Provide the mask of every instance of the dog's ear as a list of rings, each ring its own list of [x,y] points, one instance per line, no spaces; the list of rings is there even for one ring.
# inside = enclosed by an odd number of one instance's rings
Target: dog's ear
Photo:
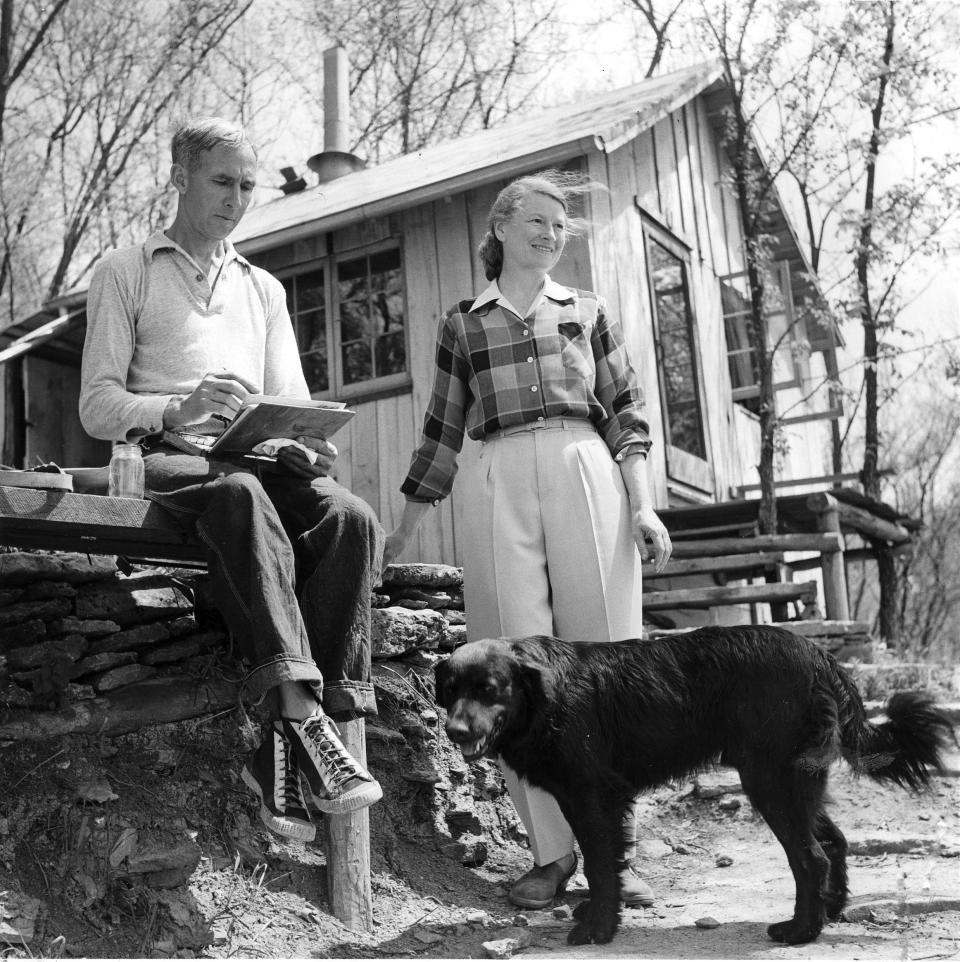
[[[517,679],[528,695],[528,701],[531,706],[555,700],[558,681],[556,669],[549,656],[549,649],[542,643],[551,639],[539,636],[515,640],[510,649],[515,660]]]

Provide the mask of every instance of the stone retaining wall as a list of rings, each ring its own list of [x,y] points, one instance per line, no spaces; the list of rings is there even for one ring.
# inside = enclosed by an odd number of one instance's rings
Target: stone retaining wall
[[[0,554],[0,723],[6,711],[61,712],[78,703],[121,694],[136,684],[152,691],[147,683],[185,675],[197,680],[214,674],[238,681],[243,669],[231,656],[227,631],[210,601],[206,574],[192,569],[138,569],[128,576],[119,572],[112,558],[62,553],[10,552]],[[374,661],[412,658],[422,664],[431,652],[450,651],[465,638],[461,570],[435,565],[393,565],[372,599],[372,653]]]

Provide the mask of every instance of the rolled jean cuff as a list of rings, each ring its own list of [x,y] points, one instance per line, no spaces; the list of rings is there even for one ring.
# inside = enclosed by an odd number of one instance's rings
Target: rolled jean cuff
[[[320,701],[323,695],[323,677],[314,660],[283,655],[270,660],[254,667],[244,678],[241,687],[242,698],[254,704],[259,704],[271,689],[284,682],[304,682],[310,685]]]
[[[373,683],[353,681],[341,681],[325,683],[322,700],[324,712],[336,721],[345,721],[367,716],[376,717],[378,713]]]

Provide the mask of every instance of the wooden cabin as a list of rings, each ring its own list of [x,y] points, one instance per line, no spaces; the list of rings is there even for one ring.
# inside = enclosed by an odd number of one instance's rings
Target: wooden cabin
[[[587,228],[569,244],[553,277],[563,284],[600,291],[622,323],[644,389],[655,442],[650,458],[657,506],[713,503],[744,495],[758,480],[759,431],[747,333],[742,233],[725,177],[730,168],[718,130],[728,98],[720,67],[710,62],[550,109],[313,186],[294,182],[284,195],[252,208],[232,238],[242,253],[280,278],[286,288],[306,374],[314,396],[346,399],[358,415],[336,438],[338,478],[374,506],[389,531],[403,508],[400,489],[430,395],[437,321],[443,310],[486,286],[476,254],[490,206],[499,189],[516,176],[550,167],[581,168],[603,187],[587,199]],[[771,302],[770,332],[782,342],[777,354],[777,402],[788,446],[778,466],[779,479],[801,482],[831,474],[831,423],[840,413],[828,381],[837,368],[835,335],[807,307],[818,298],[815,282],[785,215],[777,226],[774,276],[780,295]],[[18,432],[24,465],[50,459],[72,464],[104,464],[105,445],[84,440],[75,412],[84,297],[80,291],[0,336],[0,361],[7,365],[6,432]],[[462,502],[454,495],[429,515],[406,559],[459,564]],[[475,456],[468,438],[462,458]]]

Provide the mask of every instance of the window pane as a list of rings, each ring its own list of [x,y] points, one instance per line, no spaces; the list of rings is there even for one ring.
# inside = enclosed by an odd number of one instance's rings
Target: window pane
[[[376,342],[376,376],[383,376],[396,373],[401,373],[406,369],[405,340],[402,330],[378,338]]]
[[[340,261],[337,265],[338,316],[344,384],[355,383],[406,371],[405,326],[405,301],[399,248],[394,247],[374,253],[366,257]]]
[[[324,307],[325,303],[324,292],[324,279],[322,269],[296,276],[297,311],[300,311]]]
[[[341,302],[340,309],[341,337],[342,342],[352,341],[368,336],[369,319],[364,302]]]
[[[356,341],[342,345],[343,373],[345,384],[350,384],[369,379],[373,376],[371,349],[368,341]]]
[[[323,351],[311,352],[301,355],[301,363],[310,393],[329,390],[328,366],[324,342]]]
[[[366,300],[367,292],[367,259],[366,257],[337,262],[337,283],[338,298],[341,303],[358,298]]]
[[[328,368],[325,293],[325,278],[323,267],[315,267],[280,280],[287,295],[287,304],[293,325],[304,374],[311,394],[330,389]]]
[[[686,263],[654,240],[649,243],[651,283],[656,313],[669,437],[670,444],[700,458],[706,458],[697,384],[692,325],[692,313],[686,281]]]

